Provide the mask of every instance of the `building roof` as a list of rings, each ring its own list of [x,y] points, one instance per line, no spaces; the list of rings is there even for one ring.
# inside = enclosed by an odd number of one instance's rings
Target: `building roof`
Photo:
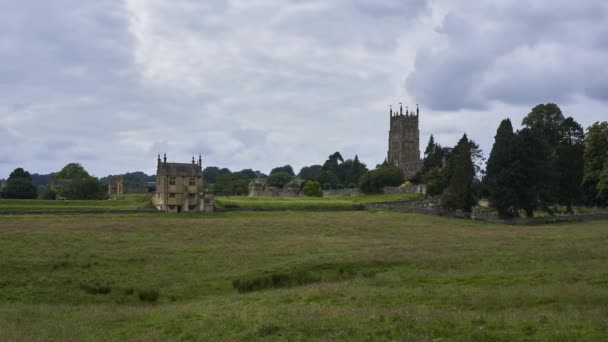
[[[157,175],[160,176],[188,177],[202,177],[202,171],[201,167],[197,164],[187,163],[165,163],[161,162],[158,166],[157,171]]]

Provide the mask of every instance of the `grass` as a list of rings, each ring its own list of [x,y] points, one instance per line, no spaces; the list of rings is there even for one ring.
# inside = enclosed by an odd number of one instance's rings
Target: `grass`
[[[226,213],[205,216],[143,215],[20,216],[0,217],[0,341],[75,340],[150,340],[347,340],[370,341],[384,340],[567,341],[598,341],[608,339],[608,223],[602,222],[550,225],[526,228],[381,211],[377,212],[300,212]]]
[[[315,197],[298,197],[294,198],[284,197],[216,197],[216,204],[221,207],[228,209],[245,209],[256,210],[273,209],[277,210],[281,209],[292,210],[356,210],[361,209],[360,203],[367,203],[412,200],[422,197],[418,194],[392,194],[390,195],[368,195],[321,198]]]
[[[150,208],[151,198],[149,194],[133,194],[125,195],[115,196],[108,200],[38,200],[40,199],[28,200],[0,199],[0,211],[5,210],[17,210],[21,211],[26,210],[90,210],[94,209],[109,210],[125,210],[146,209]]]

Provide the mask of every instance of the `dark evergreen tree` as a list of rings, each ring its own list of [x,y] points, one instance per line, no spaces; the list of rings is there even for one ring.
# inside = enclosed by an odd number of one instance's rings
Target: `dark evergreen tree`
[[[510,119],[505,119],[501,123],[497,131],[494,144],[487,163],[486,176],[484,180],[485,185],[488,192],[489,199],[492,205],[497,210],[499,217],[510,217],[515,215],[517,199],[516,180],[514,176],[513,164],[515,159],[514,146],[514,134],[512,125]]]
[[[283,172],[277,172],[271,173],[269,177],[268,176],[267,184],[272,187],[280,188],[282,189],[285,185],[293,180],[293,176],[287,172],[281,171]]]
[[[561,140],[556,149],[555,169],[557,173],[558,184],[557,195],[559,203],[567,206],[567,212],[572,214],[572,206],[582,200],[582,183],[584,172],[584,132],[582,126],[576,122],[573,118],[569,117],[563,121],[560,129],[561,133]]]
[[[452,210],[459,210],[470,213],[474,204],[473,181],[475,177],[475,169],[471,154],[472,145],[465,134],[459,141],[454,150],[454,156],[450,161],[452,174],[449,179],[449,183],[447,188],[442,195],[441,202],[442,207]]]
[[[10,174],[7,180],[6,186],[2,191],[1,197],[5,198],[14,199],[35,199],[37,196],[37,191],[35,187],[32,182],[32,177],[30,173],[26,171],[22,168],[17,168]]]
[[[587,129],[587,133],[585,139],[584,166],[583,188],[585,201],[587,205],[604,205],[608,202],[602,200],[598,196],[598,185],[608,157],[608,122],[596,122]]]

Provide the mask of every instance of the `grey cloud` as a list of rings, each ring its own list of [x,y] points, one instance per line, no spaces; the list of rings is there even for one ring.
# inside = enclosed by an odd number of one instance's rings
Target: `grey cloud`
[[[549,100],[567,104],[578,95],[585,95],[598,99],[597,87],[589,84],[592,80],[589,75],[603,69],[603,62],[608,56],[608,49],[598,44],[608,22],[606,5],[596,1],[571,2],[559,1],[549,5],[542,1],[533,1],[524,7],[513,2],[485,3],[452,8],[437,31],[442,45],[418,51],[415,70],[407,77],[406,89],[423,103],[435,110],[485,109],[495,101],[516,105],[528,105]],[[521,50],[530,50],[522,57]]]

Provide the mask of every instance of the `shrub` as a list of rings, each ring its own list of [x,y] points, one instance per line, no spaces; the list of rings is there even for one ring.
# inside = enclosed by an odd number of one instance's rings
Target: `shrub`
[[[323,195],[323,191],[321,187],[321,184],[317,181],[313,181],[309,180],[304,183],[303,192],[306,196],[313,197],[322,197]]]
[[[80,286],[81,289],[90,294],[96,295],[99,294],[109,294],[111,291],[111,286],[107,283],[97,281],[93,283],[81,283]]]
[[[145,290],[140,289],[139,291],[138,289],[138,296],[141,301],[150,302],[155,302],[158,300],[159,296],[159,291],[156,289],[143,289]]]
[[[359,183],[360,185],[360,190],[364,193],[369,194],[378,193],[382,193],[383,188],[387,186],[398,186],[404,182],[403,170],[393,166],[384,166],[382,167],[363,174]]]

